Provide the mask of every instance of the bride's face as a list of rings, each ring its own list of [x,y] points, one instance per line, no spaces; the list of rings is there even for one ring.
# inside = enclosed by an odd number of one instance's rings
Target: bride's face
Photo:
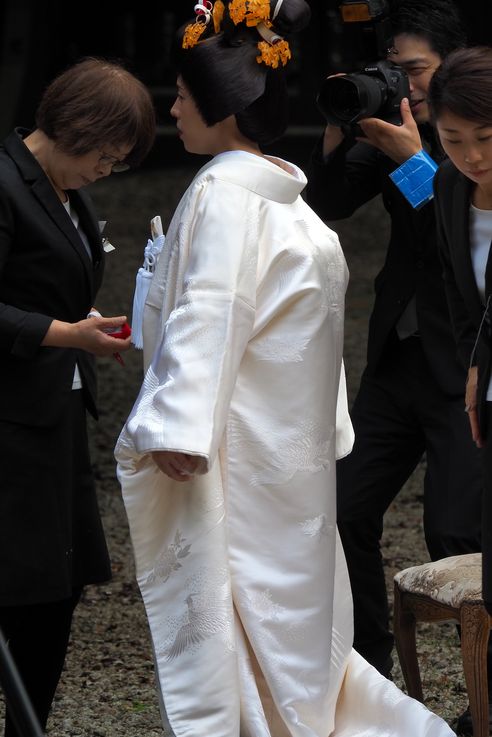
[[[179,75],[177,81],[177,97],[170,111],[171,116],[175,118],[179,136],[186,150],[191,153],[215,155],[230,148],[231,137],[237,133],[237,127],[233,115],[212,126],[207,126],[200,113],[190,92]]]

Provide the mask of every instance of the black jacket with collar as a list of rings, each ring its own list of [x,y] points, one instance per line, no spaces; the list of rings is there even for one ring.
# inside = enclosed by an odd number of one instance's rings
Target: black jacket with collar
[[[479,378],[478,393],[478,405],[480,425],[483,431],[484,408],[491,369],[492,344],[490,323],[491,307],[485,316],[485,307],[478,290],[472,263],[469,229],[472,183],[450,161],[446,161],[439,168],[434,180],[435,204],[440,254],[443,266],[446,291],[460,358],[464,366],[477,365]],[[492,298],[492,258],[489,252],[485,275],[485,302]]]
[[[307,197],[309,203],[322,219],[330,221],[349,217],[358,208],[379,194],[391,219],[391,232],[385,262],[375,281],[375,301],[370,319],[366,371],[374,375],[384,358],[385,348],[395,335],[395,327],[406,306],[415,294],[418,327],[424,351],[434,378],[445,393],[454,396],[463,395],[465,377],[464,370],[456,355],[456,350],[442,276],[442,269],[438,252],[434,208],[431,201],[418,210],[414,210],[390,179],[389,174],[397,168],[397,164],[373,146],[360,142],[345,141],[324,161],[321,154],[321,140],[311,159],[308,178]],[[436,161],[441,161],[442,155],[430,126],[423,125],[420,130],[425,147]]]
[[[77,190],[67,192],[71,206],[78,213],[80,225],[87,237],[92,255],[91,259],[69,215],[57,196],[45,173],[21,139],[29,132],[18,129],[7,137],[0,149],[0,419],[38,426],[47,426],[57,421],[69,400],[76,361],[82,377],[86,407],[96,417],[96,376],[93,356],[87,352],[66,348],[42,347],[41,343],[53,319],[74,323],[84,318],[93,305],[102,280],[104,264],[104,253],[97,219],[87,195]]]

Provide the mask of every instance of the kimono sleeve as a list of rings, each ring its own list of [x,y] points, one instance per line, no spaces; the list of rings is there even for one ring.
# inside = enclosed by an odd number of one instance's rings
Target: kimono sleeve
[[[172,450],[202,456],[207,460],[202,470],[209,470],[216,456],[224,431],[230,404],[245,349],[250,338],[255,316],[258,213],[258,196],[230,183],[214,180],[205,183],[200,193],[188,232],[188,243],[181,244],[187,260],[183,281],[177,290],[180,295],[166,323],[161,344],[157,346],[146,374],[141,392],[127,424],[127,431],[139,455],[155,450]]]

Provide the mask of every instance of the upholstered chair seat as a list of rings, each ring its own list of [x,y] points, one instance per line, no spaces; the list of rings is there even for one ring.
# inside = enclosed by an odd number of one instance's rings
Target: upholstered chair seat
[[[403,675],[409,695],[423,702],[423,694],[416,649],[415,628],[417,622],[435,622],[456,621],[461,627],[461,648],[464,672],[474,730],[474,737],[489,737],[489,720],[487,674],[487,646],[492,619],[483,605],[481,579],[481,553],[454,556],[405,569],[394,576],[394,626],[395,640]]]

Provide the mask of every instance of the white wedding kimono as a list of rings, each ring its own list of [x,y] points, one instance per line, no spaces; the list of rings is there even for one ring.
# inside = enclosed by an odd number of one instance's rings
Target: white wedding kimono
[[[335,458],[349,452],[354,438],[347,412],[342,364],[344,301],[348,272],[338,239],[299,196],[307,181],[300,170],[284,162],[235,151],[218,155],[199,171],[177,207],[149,290],[144,315],[144,383],[114,451],[135,553],[137,574],[151,629],[165,734],[186,737],[447,737],[454,734],[443,721],[387,681],[352,650],[352,611],[350,586],[335,523]],[[175,482],[159,471],[148,452],[159,449],[185,452],[202,458],[200,473],[186,483]]]

